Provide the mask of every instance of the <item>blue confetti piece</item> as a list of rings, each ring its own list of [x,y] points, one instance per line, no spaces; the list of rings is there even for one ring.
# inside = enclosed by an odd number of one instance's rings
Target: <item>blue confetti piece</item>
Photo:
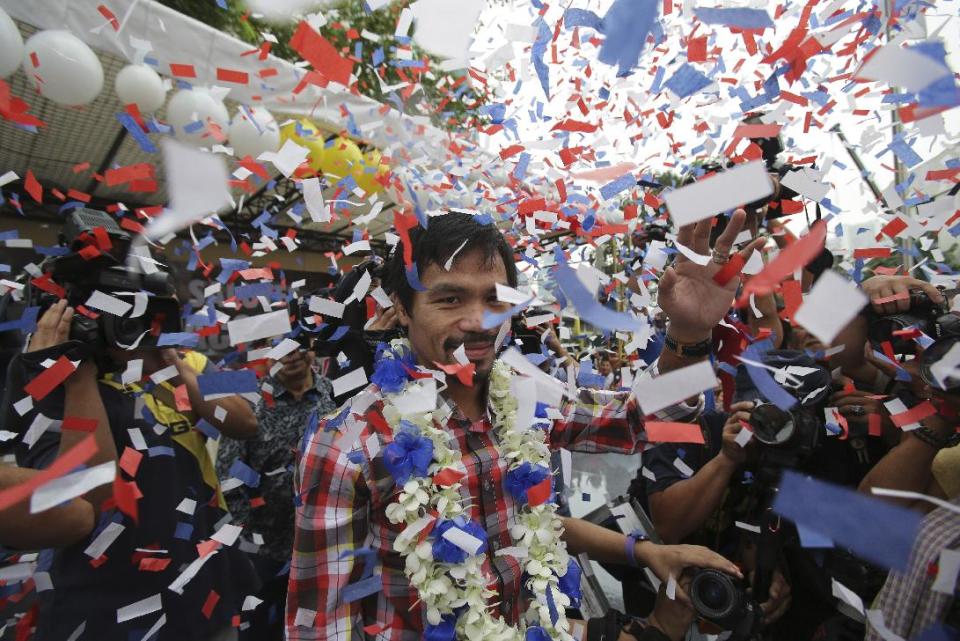
[[[883,567],[902,571],[906,569],[913,543],[918,534],[923,514],[841,487],[807,477],[785,469],[773,507],[774,511],[789,519],[829,538],[867,560]]]
[[[639,331],[643,328],[639,319],[629,314],[612,310],[601,305],[579,279],[575,271],[564,262],[560,262],[555,275],[556,282],[566,297],[574,306],[582,319],[601,329],[613,331]]]
[[[603,23],[601,19],[595,12],[583,9],[573,8],[569,8],[564,12],[563,19],[564,27],[569,29],[577,27],[581,27],[590,28],[601,32],[603,28]]]
[[[202,130],[205,126],[203,122],[198,120],[188,123],[182,127],[185,133],[190,134],[196,133]]]
[[[382,575],[376,575],[350,584],[343,588],[341,592],[341,603],[351,603],[376,593],[382,590]]]
[[[192,332],[171,332],[169,333],[161,333],[157,342],[158,347],[171,346],[198,347],[199,342],[199,336]]]
[[[194,428],[209,439],[214,440],[218,440],[220,436],[220,431],[204,419],[200,419]]]
[[[167,456],[174,457],[175,453],[172,447],[164,446],[155,446],[148,448],[148,454],[150,458],[161,456]]]
[[[251,370],[230,370],[201,375],[197,377],[197,381],[201,395],[205,398],[212,395],[227,394],[257,393],[258,389],[256,374]]]
[[[191,539],[194,527],[192,523],[179,522],[176,526],[173,536],[177,539],[189,541]]]
[[[834,548],[833,540],[823,535],[819,532],[799,524],[797,524],[797,530],[802,548]]]
[[[158,152],[158,150],[151,140],[132,116],[125,112],[120,112],[116,114],[116,118],[145,153],[153,154]]]
[[[523,152],[520,156],[512,174],[512,175],[516,180],[521,181],[525,178],[528,166],[530,162],[531,158],[530,154]]]
[[[603,31],[606,37],[600,49],[598,59],[605,64],[618,66],[618,76],[627,76],[637,64],[639,57],[642,52],[647,38],[658,18],[659,0],[616,0],[603,17]]]
[[[618,194],[635,186],[636,186],[636,180],[632,173],[628,173],[606,184],[600,188],[600,193],[604,200],[609,200]]]
[[[531,301],[514,306],[503,312],[494,314],[488,311],[484,309],[481,326],[484,329],[490,329],[499,326],[528,307]]]
[[[697,7],[695,11],[695,17],[705,24],[717,24],[744,29],[764,29],[773,27],[774,23],[765,10],[744,8],[715,8]]]
[[[689,64],[685,62],[664,85],[665,88],[671,91],[680,98],[685,98],[697,92],[711,84],[711,80],[698,70]]]
[[[923,161],[922,158],[918,155],[907,141],[901,139],[891,142],[888,148],[893,153],[905,164],[909,167],[913,167]]]
[[[538,33],[531,49],[531,54],[534,67],[545,96],[549,99],[550,93],[549,69],[544,59],[548,44],[552,41],[552,34],[549,28],[543,19],[539,18],[537,23],[538,25]]]
[[[788,411],[798,403],[797,399],[777,383],[765,368],[743,363],[753,384],[764,398],[782,410]],[[769,341],[764,341],[749,346],[743,353],[743,357],[754,362],[763,362],[763,355],[769,347]]]
[[[420,280],[416,263],[414,263],[405,269],[406,277],[409,285],[416,291],[424,292],[427,291],[426,287],[422,284]]]
[[[255,488],[259,487],[261,478],[259,473],[238,458],[234,460],[228,472],[229,476],[241,480],[247,486],[251,488]]]

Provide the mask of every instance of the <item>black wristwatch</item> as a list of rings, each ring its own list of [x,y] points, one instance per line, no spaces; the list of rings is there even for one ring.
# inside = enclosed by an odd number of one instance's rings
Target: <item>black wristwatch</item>
[[[947,436],[942,436],[938,435],[932,430],[924,426],[919,427],[909,432],[920,440],[937,450],[945,448],[953,447],[960,444],[960,432],[955,431],[951,434]]]
[[[712,339],[708,338],[696,343],[681,343],[672,338],[668,332],[665,336],[665,346],[679,356],[689,358],[701,358],[710,355],[712,344]]]

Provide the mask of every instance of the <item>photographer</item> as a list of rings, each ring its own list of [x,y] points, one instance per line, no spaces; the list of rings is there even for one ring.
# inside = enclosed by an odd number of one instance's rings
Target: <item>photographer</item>
[[[336,409],[331,382],[319,374],[314,350],[301,347],[271,363],[271,374],[261,380],[259,400],[256,407],[258,431],[254,439],[242,440],[221,437],[217,455],[217,476],[224,482],[230,478],[235,465],[245,471],[250,468],[258,477],[254,488],[247,484],[225,493],[233,519],[246,525],[246,536],[261,535],[263,542],[251,557],[263,586],[257,596],[264,601],[250,614],[248,627],[241,632],[241,638],[253,641],[280,641],[283,637],[283,621],[288,579],[287,565],[292,553],[294,527],[293,462],[307,427]]]
[[[256,591],[257,581],[249,562],[236,547],[211,539],[224,525],[227,514],[202,432],[217,429],[236,438],[248,438],[256,432],[256,420],[248,403],[235,395],[204,401],[197,376],[215,371],[201,354],[157,347],[156,330],[173,331],[181,313],[168,288],[162,288],[154,277],[145,309],[137,318],[121,318],[108,312],[75,314],[73,300],[82,305],[98,291],[121,295],[137,286],[137,275],[126,271],[121,258],[102,256],[81,272],[71,262],[95,234],[75,233],[70,252],[47,266],[64,296],[45,311],[25,351],[12,362],[7,399],[19,400],[30,383],[61,357],[81,363],[61,385],[34,400],[34,407],[5,426],[16,433],[18,464],[40,469],[87,434],[77,429],[47,430],[34,441],[24,442],[24,435],[39,417],[92,419],[98,451],[88,465],[119,459],[115,482],[97,487],[84,496],[94,507],[98,523],[90,537],[54,552],[38,569],[48,572],[53,589],[41,593],[36,640],[62,641],[82,627],[87,638],[127,641],[136,630],[141,634],[163,615],[157,638],[198,641],[231,637],[233,619],[246,595]],[[92,230],[90,219],[105,228],[119,252],[125,235],[110,217],[100,212],[75,212],[70,224]],[[122,621],[117,613],[127,606],[150,599],[160,599],[142,614]],[[119,346],[119,335],[131,334],[140,346],[128,350]]]

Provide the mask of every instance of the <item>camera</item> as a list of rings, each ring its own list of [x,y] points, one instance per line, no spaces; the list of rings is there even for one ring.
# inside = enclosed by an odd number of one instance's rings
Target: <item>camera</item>
[[[754,401],[749,421],[754,437],[760,446],[761,467],[769,466],[776,469],[787,467],[796,468],[809,458],[819,445],[823,429],[823,408],[832,388],[832,380],[830,372],[805,353],[795,350],[770,350],[763,357],[763,364],[783,371],[785,375],[777,382],[800,402],[786,411],[768,400],[755,385],[745,365],[738,366],[736,376],[736,392],[732,402]]]
[[[936,367],[939,362],[960,340],[960,315],[950,312],[946,303],[936,304],[921,290],[910,290],[910,308],[905,312],[889,315],[879,315],[872,311],[868,312],[868,337],[875,350],[884,351],[884,344],[889,343],[891,351],[898,356],[916,356],[918,352],[916,338],[920,332],[934,340],[919,354],[919,371],[924,382],[938,389],[950,392],[960,391],[960,378],[941,374]],[[957,291],[944,292],[946,298]]]
[[[59,241],[67,249],[66,253],[46,259],[40,266],[45,276],[63,289],[63,298],[76,310],[71,323],[69,339],[84,344],[96,354],[104,347],[115,346],[130,349],[137,347],[156,347],[159,334],[183,331],[179,304],[173,293],[169,273],[159,270],[145,275],[131,269],[124,263],[130,244],[130,237],[108,213],[90,209],[75,209],[70,213]],[[96,290],[130,303],[130,308],[121,315],[84,307]],[[59,300],[58,296],[37,285],[34,278],[27,288],[27,305],[40,307],[41,313]],[[146,293],[146,304],[138,303],[136,294]]]
[[[731,639],[749,639],[759,632],[762,624],[762,611],[757,603],[748,593],[747,586],[744,581],[712,569],[700,569],[693,576],[689,590],[690,599],[699,617],[727,631],[732,631]]]

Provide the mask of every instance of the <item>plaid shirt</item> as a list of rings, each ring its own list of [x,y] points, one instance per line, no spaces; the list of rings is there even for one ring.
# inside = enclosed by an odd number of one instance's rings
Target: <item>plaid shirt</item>
[[[399,492],[376,452],[391,441],[391,431],[382,416],[382,396],[374,385],[366,390],[377,399],[364,410],[360,423],[351,429],[351,420],[344,421],[337,429],[328,429],[329,417],[308,440],[298,466],[296,528],[286,615],[287,639],[294,641],[327,639],[356,640],[375,637],[385,641],[410,641],[422,639],[424,619],[417,593],[403,574],[403,558],[393,550],[393,542],[404,526],[389,524],[383,512]],[[515,625],[521,612],[521,566],[511,555],[496,556],[496,551],[512,545],[508,527],[515,512],[514,500],[502,488],[507,464],[498,456],[488,416],[472,424],[458,409],[451,410],[445,426],[462,453],[467,475],[461,482],[461,495],[471,518],[486,527],[488,549],[483,571],[502,598],[497,609],[507,622]],[[641,450],[644,442],[643,419],[635,402],[624,393],[581,390],[577,403],[569,402],[552,428],[549,441],[552,448],[566,448],[579,451],[633,453]],[[372,583],[383,582],[365,597],[355,594],[365,570],[364,556],[349,554],[362,550],[375,552]]]
[[[955,512],[939,507],[925,516],[914,544],[906,572],[891,571],[884,586],[872,606],[882,612],[884,627],[905,639],[916,639],[927,628],[942,621],[954,598],[954,594],[947,594],[931,590],[937,574],[930,572],[931,564],[937,563],[943,550],[960,550],[960,516]],[[868,621],[866,641],[881,641],[888,638]],[[960,505],[960,498],[953,498],[951,504]]]

